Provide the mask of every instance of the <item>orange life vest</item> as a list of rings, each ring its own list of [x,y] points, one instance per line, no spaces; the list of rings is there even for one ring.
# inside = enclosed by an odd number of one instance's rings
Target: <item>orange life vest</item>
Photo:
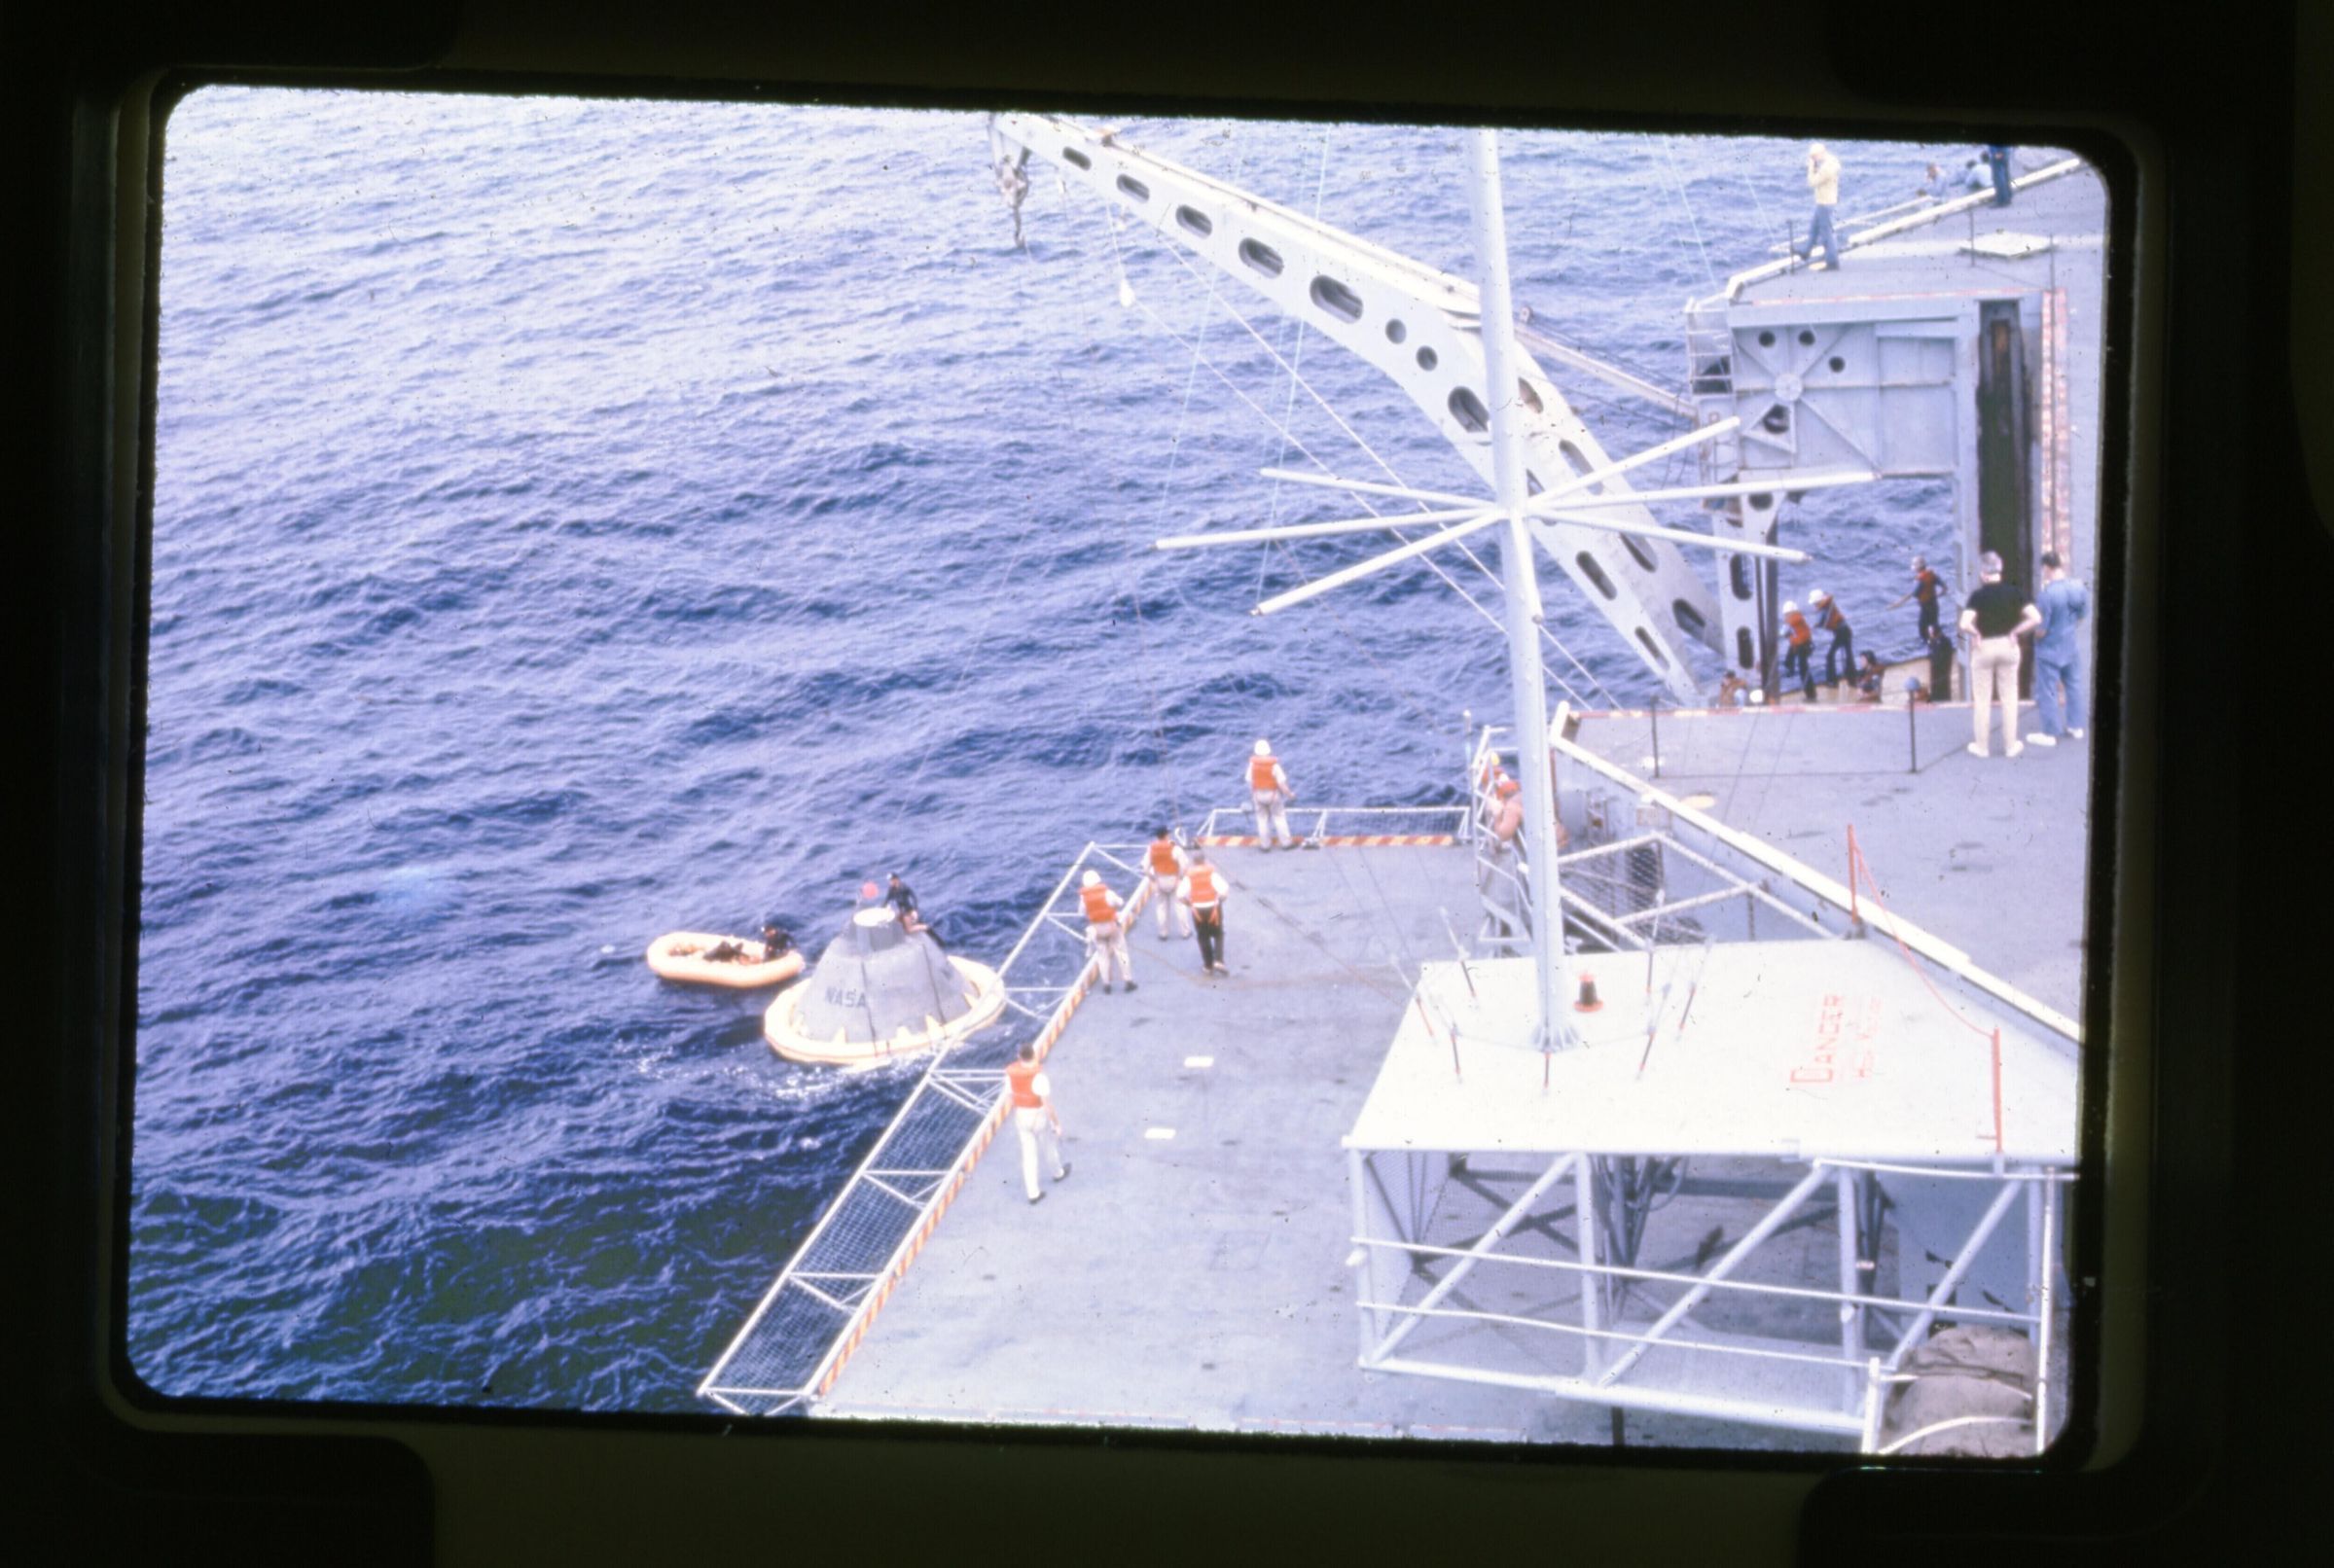
[[[1220,902],[1220,894],[1216,886],[1212,867],[1195,867],[1188,873],[1190,888],[1190,901],[1195,908],[1210,908]]]
[[[1821,613],[1820,627],[1828,631],[1837,631],[1849,629],[1849,624],[1847,619],[1834,602],[1828,602]]]
[[[1116,924],[1117,915],[1110,903],[1110,896],[1106,887],[1098,883],[1082,887],[1081,892],[1085,912],[1090,922],[1096,924]]]
[[[1154,873],[1161,875],[1174,874],[1179,869],[1174,845],[1171,840],[1160,839],[1153,842],[1149,849],[1150,864]]]
[[[1278,790],[1279,786],[1276,776],[1277,766],[1276,761],[1270,757],[1256,757],[1251,759],[1249,766],[1249,774],[1252,791],[1260,793]]]
[[[1034,1087],[1034,1082],[1041,1070],[1039,1063],[1017,1061],[1007,1066],[1006,1075],[1014,1108],[1019,1109],[1034,1109],[1042,1107],[1045,1102]]]
[[[1788,628],[1789,640],[1794,647],[1812,642],[1812,631],[1807,622],[1799,612],[1793,611],[1784,616]]]

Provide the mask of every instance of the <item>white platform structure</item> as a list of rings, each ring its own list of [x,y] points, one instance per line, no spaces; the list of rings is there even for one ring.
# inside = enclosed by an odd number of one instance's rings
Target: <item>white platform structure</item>
[[[2021,1330],[2041,1346],[2063,1330],[2062,1191],[2078,1162],[2075,1058],[2044,1026],[1915,967],[1917,960],[1885,940],[1740,943],[1671,947],[1652,966],[1618,956],[1597,1011],[1578,1015],[1581,1050],[1542,1052],[1523,1023],[1533,1002],[1528,959],[1428,964],[1365,1105],[1347,1137],[1364,1369],[1504,1384],[1599,1403],[1852,1436],[1869,1449],[1899,1365],[1940,1317]],[[1876,1183],[1965,1182],[1986,1198],[1947,1278],[1923,1300],[1877,1295]],[[1692,1242],[1662,1235],[1662,1197],[1680,1189],[1689,1161],[1771,1174],[1766,1211],[1690,1268],[1638,1266],[1647,1250]],[[1495,1166],[1529,1173],[1522,1192],[1488,1226],[1440,1224],[1443,1194],[1456,1173]],[[1800,1250],[1816,1230],[1837,1254],[1837,1289],[1761,1282],[1760,1254],[1788,1229]],[[2006,1308],[1951,1304],[1980,1261],[2014,1266],[2027,1298]]]

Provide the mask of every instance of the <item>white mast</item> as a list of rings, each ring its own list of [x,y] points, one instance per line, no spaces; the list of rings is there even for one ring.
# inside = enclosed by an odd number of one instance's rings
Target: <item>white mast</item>
[[[1565,526],[1565,547],[1616,533],[1643,540],[1658,552],[1688,547],[1801,563],[1809,557],[1797,550],[1660,526],[1642,505],[1647,500],[1703,499],[1776,487],[1774,479],[1633,491],[1619,477],[1659,459],[1734,434],[1740,418],[1724,417],[1618,460],[1600,451],[1517,344],[1494,131],[1467,131],[1469,193],[1481,280],[1471,295],[1464,283],[1115,140],[1044,116],[1005,115],[992,124],[992,147],[1009,202],[1026,186],[1014,180],[1028,152],[1059,159],[1062,179],[1087,185],[1176,243],[1396,377],[1496,492],[1488,501],[1454,491],[1267,468],[1265,476],[1353,494],[1414,501],[1426,510],[1172,536],[1154,541],[1163,550],[1285,542],[1432,526],[1435,531],[1262,600],[1251,613],[1275,614],[1468,537],[1496,532],[1501,541],[1504,622],[1519,745],[1536,986],[1534,1034],[1545,1051],[1578,1044],[1567,988],[1556,845],[1556,821],[1534,527]],[[1599,610],[1642,646],[1674,691],[1697,690],[1681,645],[1664,656],[1669,635],[1618,568],[1598,577]],[[1793,475],[1793,490],[1867,482],[1870,473],[1842,470]],[[1543,452],[1547,480],[1534,494],[1526,460],[1533,429],[1562,453]],[[1485,370],[1482,408],[1474,410],[1469,361],[1479,346]],[[1521,406],[1526,375],[1535,384],[1530,412]]]
[[[1548,697],[1537,639],[1543,613],[1531,538],[1524,518],[1526,492],[1522,434],[1517,425],[1518,387],[1511,291],[1495,130],[1480,127],[1468,133],[1467,152],[1474,243],[1480,276],[1482,336],[1487,369],[1486,400],[1490,417],[1495,497],[1504,518],[1500,550],[1511,683],[1519,746],[1518,766],[1525,809],[1524,840],[1528,869],[1540,1045],[1545,1051],[1578,1044],[1564,1000],[1565,973],[1548,730]]]

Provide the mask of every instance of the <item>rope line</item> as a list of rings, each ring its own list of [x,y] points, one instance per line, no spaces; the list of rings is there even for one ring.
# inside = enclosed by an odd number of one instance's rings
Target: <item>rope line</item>
[[[1949,1015],[1981,1037],[1991,1038],[1993,1031],[1971,1021],[1938,991],[1925,971],[1905,944],[1890,913],[1882,899],[1877,881],[1871,871],[1868,858],[1859,851],[1850,876],[1860,874],[1871,891],[1873,901],[1906,963],[1919,977],[1931,995]]]
[[[1659,139],[1658,144],[1697,251],[1700,255],[1707,281],[1714,285],[1717,280],[1705,244],[1670,146],[1672,138],[1665,136]]]

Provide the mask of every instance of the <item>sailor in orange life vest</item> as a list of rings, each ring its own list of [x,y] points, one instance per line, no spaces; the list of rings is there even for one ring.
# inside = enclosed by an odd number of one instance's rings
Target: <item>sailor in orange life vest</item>
[[[1113,959],[1130,993],[1137,987],[1131,977],[1131,955],[1121,921],[1122,900],[1102,883],[1098,873],[1089,869],[1081,878],[1081,899],[1088,925],[1089,942],[1097,953],[1097,977],[1105,993],[1113,989],[1110,978]]]
[[[1066,1179],[1071,1169],[1061,1158],[1060,1144],[1061,1130],[1059,1116],[1051,1101],[1051,1085],[1037,1063],[1034,1043],[1024,1043],[1020,1049],[1019,1058],[1005,1069],[1013,1119],[1021,1147],[1023,1180],[1029,1203],[1036,1203],[1045,1196],[1039,1182],[1039,1142],[1041,1133],[1049,1143],[1056,1182]]]
[[[1480,880],[1482,890],[1501,912],[1501,935],[1506,935],[1522,922],[1519,888],[1514,868],[1517,841],[1525,816],[1520,782],[1502,770],[1494,770],[1490,784],[1492,814],[1489,824],[1490,854]]]
[[[1260,738],[1255,743],[1247,770],[1247,780],[1256,813],[1261,848],[1271,849],[1275,834],[1291,850],[1301,847],[1290,832],[1285,806],[1295,796],[1285,773],[1274,756],[1268,740]]]
[[[1203,971],[1230,974],[1224,963],[1222,908],[1227,888],[1226,880],[1203,848],[1196,852],[1175,893],[1176,901],[1192,910]]]
[[[1520,781],[1500,770],[1495,776],[1494,792],[1499,803],[1490,827],[1496,849],[1502,851],[1513,846],[1520,833],[1524,814]],[[1569,846],[1569,833],[1560,818],[1556,823],[1557,845],[1560,850]]]
[[[1816,628],[1830,632],[1832,640],[1826,651],[1826,684],[1836,690],[1844,676],[1852,682],[1857,673],[1852,629],[1845,615],[1825,590],[1817,589],[1811,596],[1811,608],[1816,612]]]
[[[1170,937],[1170,918],[1180,924],[1182,936],[1194,935],[1190,915],[1177,899],[1177,891],[1186,864],[1186,858],[1167,828],[1162,827],[1146,850],[1147,868],[1154,880],[1153,902],[1158,911],[1158,938],[1164,941]]]
[[[1788,644],[1782,669],[1785,680],[1796,671],[1802,681],[1805,698],[1812,703],[1817,697],[1812,671],[1813,630],[1795,602],[1787,601],[1782,605],[1782,618],[1786,625]]]
[[[1495,839],[1501,847],[1513,845],[1521,827],[1524,812],[1520,782],[1502,773],[1493,788],[1500,803],[1490,830]]]

